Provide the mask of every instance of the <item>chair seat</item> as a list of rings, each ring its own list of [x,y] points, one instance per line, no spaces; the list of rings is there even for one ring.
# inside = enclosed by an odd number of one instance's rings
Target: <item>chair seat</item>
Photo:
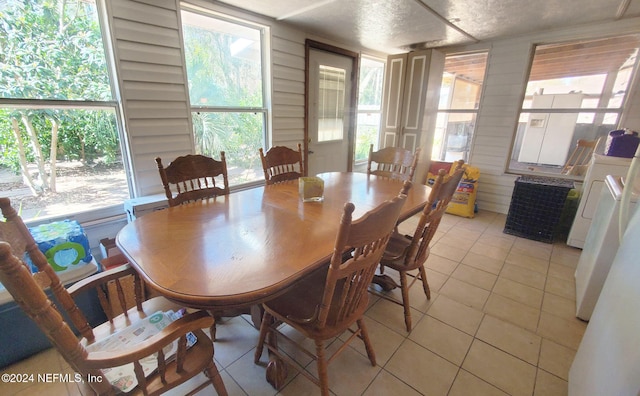
[[[412,240],[409,236],[400,234],[396,232],[391,237],[381,261],[381,265],[391,268],[398,271],[410,271],[418,268],[424,263],[414,260],[407,260],[405,263],[405,254],[411,245]],[[427,251],[426,258],[429,255]]]
[[[281,321],[285,321],[299,331],[311,338],[326,340],[337,336],[344,332],[353,321],[347,320],[341,321],[343,326],[335,326],[337,311],[336,307],[339,303],[339,299],[334,298],[328,316],[327,323],[332,325],[317,329],[317,322],[313,320],[307,322],[303,320],[313,318],[317,313],[317,308],[320,304],[323,296],[327,274],[327,269],[323,267],[298,282],[282,296],[262,304],[266,311]],[[361,317],[368,305],[368,296],[364,297],[359,306],[351,316],[355,318]],[[339,280],[335,289],[340,290],[342,286]]]
[[[106,322],[98,326],[93,329],[96,340],[101,340],[119,331],[137,323],[148,316],[160,311],[165,312],[171,310],[175,312],[182,308],[182,307],[170,301],[163,297],[156,297],[142,302],[143,311],[139,312],[135,306],[127,311],[128,317],[123,314],[116,316],[113,320],[113,324],[109,322]],[[85,347],[87,344],[87,340],[83,338],[81,342]]]
[[[385,293],[396,287],[400,287],[402,295],[402,302],[397,301],[393,296],[371,289],[372,293],[403,306],[406,330],[411,332],[412,326],[411,312],[409,300],[409,290],[418,280],[422,285],[427,300],[431,299],[431,294],[424,265],[430,253],[430,243],[451,200],[458,186],[464,172],[463,161],[459,160],[450,175],[446,174],[445,170],[440,169],[436,177],[428,200],[421,214],[413,236],[403,235],[397,232],[397,228],[391,236],[390,240],[380,261],[380,272],[382,276],[376,277],[375,282]],[[384,274],[384,269],[388,267],[399,272],[400,285],[397,285],[393,279]],[[418,270],[418,274],[409,274],[408,271]],[[408,278],[413,278],[410,282]]]
[[[165,378],[167,383],[177,382],[186,375],[195,376],[203,372],[210,362],[210,357],[213,353],[213,344],[208,342],[197,342],[187,351],[188,359],[185,359],[182,372],[178,373],[176,369],[176,361],[174,360],[167,364]],[[167,391],[166,384],[163,383],[160,377],[156,372],[147,377],[148,385],[148,395],[159,395]],[[95,394],[88,383],[81,381],[78,385],[83,395],[88,394]],[[138,386],[125,395],[136,396],[145,394]],[[203,339],[208,336],[201,330],[197,330],[192,333],[199,339]],[[207,381],[205,376],[202,381]]]
[[[287,376],[284,362],[291,364],[303,375],[319,386],[323,396],[329,396],[328,364],[356,338],[363,342],[372,367],[376,365],[375,353],[367,332],[363,317],[369,301],[367,289],[397,221],[411,183],[406,181],[398,196],[381,204],[353,222],[352,215],[356,207],[350,202],[345,203],[332,255],[329,262],[298,281],[279,296],[262,304],[265,310],[257,346],[254,355],[254,362],[259,363],[265,344],[275,357],[267,366],[267,379],[277,390],[283,386]],[[277,340],[279,336],[316,361],[318,377],[314,377],[293,359],[279,349]],[[313,340],[315,345],[315,353],[282,333],[279,328],[281,323],[286,323],[304,336]],[[351,334],[341,347],[328,356],[325,343],[347,331]],[[357,325],[357,329],[351,329],[352,325]]]
[[[206,334],[201,330],[196,330],[192,332],[198,340],[202,340],[202,342],[197,342],[190,348],[186,351],[188,358],[184,360],[182,372],[177,372],[175,359],[166,365],[165,384],[158,374],[154,372],[147,377],[148,384],[147,389],[149,395],[160,394],[167,391],[166,383],[173,383],[177,382],[186,375],[194,376],[202,372],[211,362],[211,357],[213,354],[213,344],[209,340]],[[136,324],[148,316],[160,311],[165,312],[170,310],[177,312],[182,307],[162,297],[156,297],[143,302],[143,312],[138,312],[135,306],[128,311],[128,319],[123,313],[113,319],[113,324],[106,322],[94,328],[94,333],[97,340],[102,340],[123,329]],[[138,386],[126,395],[142,395],[143,391]],[[89,392],[86,394],[92,394],[92,391],[88,384],[84,384],[84,388]],[[80,340],[84,346],[88,343],[86,339]]]

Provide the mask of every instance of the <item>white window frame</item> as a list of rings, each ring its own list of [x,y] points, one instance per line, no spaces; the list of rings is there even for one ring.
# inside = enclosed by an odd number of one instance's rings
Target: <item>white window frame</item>
[[[466,153],[466,158],[461,158],[468,162],[473,150],[473,141],[475,138],[477,131],[477,121],[481,102],[483,98],[486,82],[486,76],[488,68],[489,58],[489,49],[480,49],[480,50],[469,52],[458,52],[445,54],[445,58],[454,56],[478,54],[486,54],[485,72],[483,78],[482,84],[480,88],[480,93],[478,101],[478,105],[476,108],[460,109],[454,109],[450,108],[453,97],[453,89],[448,99],[447,107],[438,107],[436,118],[443,114],[449,115],[454,114],[471,114],[475,115],[476,123],[473,128],[473,132],[470,139],[469,145],[469,149]],[[432,161],[445,161],[447,159],[433,158],[433,153],[428,153]],[[448,120],[445,124],[445,130],[442,137],[443,139],[447,137],[446,130]],[[455,84],[451,87],[454,88]]]
[[[127,194],[132,198],[133,186],[133,180],[129,177],[131,166],[130,153],[127,142],[122,114],[122,102],[119,95],[118,80],[114,64],[114,51],[110,37],[106,14],[106,0],[95,0],[98,18],[105,54],[105,58],[110,84],[111,93],[113,100],[105,101],[95,101],[37,99],[27,98],[23,99],[5,98],[0,98],[0,107],[9,108],[28,108],[74,110],[110,110],[114,111],[119,137],[121,155],[128,188]],[[71,212],[60,215],[46,216],[25,220],[26,225],[31,226],[66,219],[75,220],[83,224],[91,222],[123,217],[122,203],[82,212]]]
[[[266,150],[269,146],[268,142],[271,141],[271,125],[272,111],[271,107],[270,60],[270,29],[268,26],[226,14],[207,8],[200,7],[181,1],[179,11],[185,11],[199,14],[204,16],[221,20],[226,22],[245,26],[260,31],[262,87],[262,107],[208,106],[195,105],[191,104],[190,97],[187,96],[190,116],[198,112],[220,113],[231,112],[258,113],[262,114],[263,124],[262,148]],[[240,190],[264,184],[264,178],[246,183],[230,185],[230,191]],[[195,149],[195,135],[193,135],[194,151]],[[192,127],[191,134],[195,133],[192,121]],[[183,50],[184,52],[184,42],[182,42]],[[185,74],[187,74],[186,65],[185,66]],[[261,163],[259,168],[262,169]]]
[[[357,142],[358,130],[357,131],[358,123],[357,119],[360,114],[379,114],[380,121],[378,124],[378,133],[374,143],[374,150],[377,150],[381,138],[382,124],[381,126],[382,118],[384,87],[384,80],[387,64],[385,59],[370,55],[362,54],[361,57],[367,59],[377,62],[382,63],[383,67],[382,76],[383,76],[382,87],[380,94],[380,105],[379,109],[365,109],[360,107],[360,102],[358,99],[358,105],[356,111],[356,137],[354,143],[354,151],[355,151]],[[357,160],[354,152],[354,165],[361,165],[368,162],[368,158]],[[358,81],[358,87],[360,87],[360,81]],[[362,62],[360,62],[360,67],[362,67]],[[359,76],[361,76],[361,72],[359,70]]]

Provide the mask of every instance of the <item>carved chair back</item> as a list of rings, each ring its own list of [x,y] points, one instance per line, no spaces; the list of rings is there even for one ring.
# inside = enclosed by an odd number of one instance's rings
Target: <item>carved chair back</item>
[[[294,180],[304,175],[304,170],[301,144],[297,144],[297,151],[284,146],[275,146],[269,149],[265,155],[262,148],[259,149],[260,157],[262,162],[265,180],[267,185],[273,184],[288,180]]]
[[[367,173],[369,174],[404,180],[413,181],[420,151],[419,147],[414,154],[410,151],[399,147],[387,147],[377,151],[373,151],[373,143],[370,147],[367,168]]]
[[[170,206],[176,206],[188,202],[229,194],[229,188],[225,152],[222,150],[220,161],[201,155],[189,155],[181,156],[172,161],[168,166],[164,167],[161,158],[157,156],[156,161],[164,189]]]

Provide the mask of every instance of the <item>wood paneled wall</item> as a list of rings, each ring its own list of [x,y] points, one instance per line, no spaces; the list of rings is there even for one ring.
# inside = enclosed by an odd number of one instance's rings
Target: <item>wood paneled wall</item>
[[[175,157],[193,150],[186,78],[179,26],[179,2],[175,0],[108,0],[109,25],[115,49],[115,65],[119,73],[120,94],[124,105],[123,112],[127,131],[137,195],[161,193],[153,158],[157,155]],[[592,25],[482,43],[472,46],[440,49],[448,53],[489,48],[488,66],[470,159],[470,163],[482,169],[477,200],[481,210],[489,210],[503,213],[507,212],[516,175],[505,173],[511,145],[516,128],[519,108],[525,89],[533,45],[537,43],[560,42],[582,38],[601,37],[640,31],[640,18],[598,25]],[[269,137],[269,145],[284,145],[293,147],[304,138],[304,39],[309,38],[324,42],[320,37],[310,35],[278,22],[201,0],[189,0],[190,4],[211,9],[268,26],[270,30],[270,85],[272,113],[269,122],[273,133]],[[625,126],[640,130],[640,96],[636,84],[630,99],[632,109],[625,120]],[[347,48],[358,53],[357,48]]]

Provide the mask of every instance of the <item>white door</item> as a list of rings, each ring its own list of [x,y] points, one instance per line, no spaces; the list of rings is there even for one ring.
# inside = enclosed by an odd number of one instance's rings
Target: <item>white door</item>
[[[438,61],[443,67],[444,61],[444,55],[434,50],[430,49],[403,54],[390,55],[387,59],[387,67],[385,73],[385,94],[383,107],[384,111],[382,123],[382,138],[381,147],[401,147],[413,152],[416,148],[421,146],[423,132],[429,125],[422,125],[425,121],[425,113],[430,107],[427,102],[435,100],[427,97],[428,90],[435,91],[429,85],[434,83],[429,80],[430,73],[441,77],[435,66]],[[439,88],[440,80],[436,84]]]
[[[352,71],[353,58],[310,48],[309,55],[309,94],[308,159],[307,168],[309,177],[327,171],[348,171],[349,147],[350,126]]]

